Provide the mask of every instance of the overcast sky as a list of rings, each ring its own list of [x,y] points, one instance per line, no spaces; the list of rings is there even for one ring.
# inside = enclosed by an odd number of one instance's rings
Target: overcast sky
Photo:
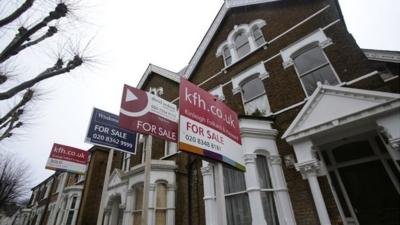
[[[95,107],[118,114],[123,83],[136,86],[150,62],[154,64],[175,72],[180,70],[188,63],[217,13],[222,5],[223,0],[170,0],[122,1],[118,4],[109,0],[90,0],[89,2],[79,3],[76,15],[81,18],[67,25],[75,31],[64,30],[62,36],[73,40],[76,34],[85,41],[92,40],[86,53],[93,57],[95,62],[66,75],[43,82],[35,87],[39,95],[29,106],[25,116],[26,126],[18,130],[15,136],[0,143],[0,151],[16,152],[29,163],[33,171],[32,183],[37,184],[54,172],[44,169],[53,142],[89,150],[92,145],[83,143],[92,110]],[[393,50],[400,50],[400,0],[340,0],[341,5],[348,28],[362,48]],[[35,74],[51,62],[40,57],[41,48],[36,48],[26,53],[29,57],[24,59],[26,63],[31,63],[34,57],[34,66],[19,68],[19,72]],[[3,110],[13,102],[1,102],[0,111]],[[47,51],[47,56],[52,56],[52,51]],[[15,80],[23,80],[23,77],[16,77]]]

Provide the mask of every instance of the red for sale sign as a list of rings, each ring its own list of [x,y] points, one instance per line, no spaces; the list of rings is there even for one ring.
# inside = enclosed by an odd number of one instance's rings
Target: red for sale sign
[[[237,114],[222,102],[216,99],[213,95],[184,79],[181,79],[180,86],[179,115],[180,113],[179,138],[179,146],[180,150],[184,151],[229,164],[241,170],[245,170],[242,154],[241,140],[240,133],[239,122]]]
[[[157,96],[136,88],[126,85],[124,86],[119,119],[119,127],[138,132],[139,133],[152,135],[168,141],[177,142],[178,118],[177,106]]]
[[[80,174],[84,174],[85,173],[88,160],[89,153],[86,151],[72,147],[55,143],[52,149],[48,160],[46,165],[46,169],[56,170],[67,171]]]

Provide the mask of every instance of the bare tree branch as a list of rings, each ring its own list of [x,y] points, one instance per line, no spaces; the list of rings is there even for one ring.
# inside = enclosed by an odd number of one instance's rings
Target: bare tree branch
[[[56,6],[55,10],[51,11],[47,17],[46,17],[40,22],[31,28],[29,29],[23,28],[25,27],[20,27],[18,32],[15,37],[10,43],[0,54],[0,63],[2,63],[11,57],[19,53],[19,50],[22,45],[25,41],[29,41],[30,37],[38,31],[42,29],[44,27],[48,25],[48,23],[54,20],[57,20],[61,18],[66,16],[68,11],[67,5],[64,4],[64,3],[60,3]]]
[[[31,7],[32,7],[33,4],[35,0],[26,0],[21,6],[8,16],[0,20],[0,27],[2,27],[10,23],[19,17]]]
[[[19,52],[28,47],[35,45],[52,36],[58,31],[56,27],[52,26],[50,26],[48,30],[45,34],[33,41],[31,41],[19,47],[17,51]]]
[[[22,107],[29,101],[30,101],[33,95],[33,90],[27,90],[24,94],[24,95],[20,102],[16,105],[5,115],[1,118],[0,119],[0,125],[1,125],[10,118],[13,114],[18,112],[18,110]],[[22,115],[22,112],[21,113]]]
[[[9,154],[0,153],[0,209],[3,209],[11,204],[15,203],[17,200],[25,195],[28,189],[29,185],[29,174],[27,165],[22,161],[17,159],[16,157]]]
[[[62,61],[60,58],[54,66],[41,73],[34,78],[30,80],[24,82],[12,88],[7,91],[0,93],[0,100],[8,99],[12,97],[21,91],[31,87],[37,83],[43,80],[62,74],[66,73],[74,69],[79,66],[83,63],[82,59],[80,56],[76,56],[71,60],[69,61],[65,67],[62,67]]]

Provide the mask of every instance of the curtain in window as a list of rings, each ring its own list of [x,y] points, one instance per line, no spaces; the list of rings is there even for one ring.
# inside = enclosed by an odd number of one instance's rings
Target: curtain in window
[[[226,209],[226,213],[228,225],[251,225],[252,221],[249,200],[248,195],[246,192],[246,188],[244,174],[245,173],[226,167],[223,168],[224,179],[225,201]]]
[[[159,225],[165,225],[166,223],[166,218],[167,198],[167,185],[164,183],[158,183],[156,188],[157,192],[156,201],[156,224]]]
[[[250,47],[248,39],[245,33],[244,32],[240,32],[235,38],[234,41],[237,52],[239,58],[243,57],[245,55],[250,52]]]
[[[333,85],[338,84],[338,80],[328,60],[319,46],[317,41],[310,44],[300,49],[292,55],[293,60],[296,68],[298,72],[302,83],[306,91],[307,95],[311,95],[317,87],[317,82],[321,82],[322,84]]]
[[[267,190],[269,189],[273,189],[267,158],[265,156],[261,155],[257,155],[256,161],[259,178],[260,187],[262,191],[261,192],[261,197],[263,205],[264,216],[266,221],[268,225],[279,225],[278,217],[277,215],[274,198],[274,194],[273,190]]]

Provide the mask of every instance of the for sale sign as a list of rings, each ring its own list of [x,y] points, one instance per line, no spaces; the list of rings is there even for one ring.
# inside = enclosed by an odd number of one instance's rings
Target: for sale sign
[[[85,142],[101,146],[108,147],[122,151],[132,154],[135,154],[136,138],[136,133],[130,131],[119,127],[119,120],[118,116],[96,108],[94,108],[86,137]]]
[[[223,103],[204,90],[184,79],[181,79],[180,88],[180,102],[179,149],[183,151],[196,154],[211,159],[223,162],[235,167],[243,171],[245,170],[242,155],[242,151],[238,115]]]
[[[168,141],[177,142],[178,118],[177,106],[157,96],[136,88],[126,85],[124,86],[119,119],[119,123],[120,127],[134,131],[139,133],[152,135]]]
[[[73,172],[71,173],[85,174],[88,160],[88,152],[80,149],[55,143],[52,149],[48,160],[45,168],[47,169],[64,171]]]

